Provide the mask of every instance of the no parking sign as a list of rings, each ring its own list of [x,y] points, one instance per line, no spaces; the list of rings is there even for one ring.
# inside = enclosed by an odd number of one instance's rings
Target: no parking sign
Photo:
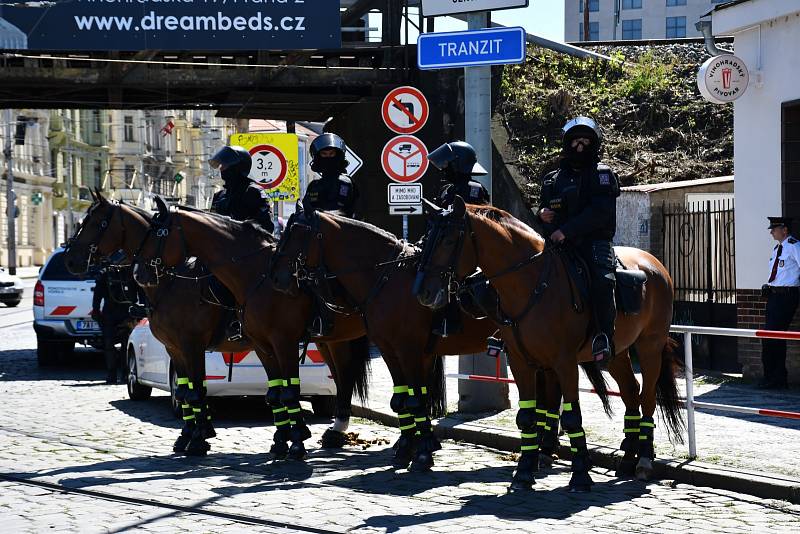
[[[274,201],[296,201],[300,199],[299,182],[299,167],[298,138],[296,134],[284,133],[254,133],[250,134],[236,134],[231,136],[231,144],[241,146],[249,151],[253,159],[253,163],[249,177],[255,181],[266,190],[268,196]]]

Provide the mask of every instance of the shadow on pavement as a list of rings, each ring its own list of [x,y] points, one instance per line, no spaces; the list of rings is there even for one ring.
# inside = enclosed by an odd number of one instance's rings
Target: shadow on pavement
[[[0,381],[39,381],[62,380],[85,381],[89,382],[104,381],[105,377],[105,370],[103,356],[101,352],[81,347],[75,349],[74,353],[67,359],[54,366],[41,367],[37,364],[36,349],[8,350],[0,350]]]

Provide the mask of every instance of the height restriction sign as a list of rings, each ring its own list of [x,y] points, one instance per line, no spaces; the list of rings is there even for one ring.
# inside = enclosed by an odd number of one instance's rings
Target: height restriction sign
[[[429,105],[423,93],[414,87],[404,86],[392,90],[385,98],[382,105],[382,117],[388,128],[399,134],[412,134],[417,132],[425,125],[429,115]]]
[[[382,153],[381,161],[384,172],[394,181],[402,183],[412,183],[420,179],[425,173],[428,167],[428,151],[423,142],[414,136],[398,136],[389,141],[385,146]]]
[[[249,177],[265,189],[270,199],[274,201],[299,201],[299,168],[298,139],[296,134],[282,133],[268,134],[260,133],[236,134],[231,136],[231,145],[242,146],[250,152],[252,159],[252,166]]]

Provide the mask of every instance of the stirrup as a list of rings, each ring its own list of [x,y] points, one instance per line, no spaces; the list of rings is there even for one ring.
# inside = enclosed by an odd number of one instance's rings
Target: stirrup
[[[230,334],[227,339],[232,342],[238,341],[243,338],[241,322],[237,320],[230,322],[228,329],[228,333]]]
[[[595,336],[592,342],[592,357],[595,362],[600,363],[608,360],[611,355],[611,348],[608,336],[604,333],[601,332]]]

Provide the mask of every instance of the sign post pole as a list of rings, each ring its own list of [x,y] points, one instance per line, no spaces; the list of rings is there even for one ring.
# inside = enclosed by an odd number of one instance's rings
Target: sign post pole
[[[466,141],[475,148],[478,160],[489,172],[486,176],[476,177],[492,195],[492,148],[490,115],[491,111],[491,66],[465,67],[465,123]],[[459,381],[458,387],[459,395],[458,411],[471,413],[506,409],[510,407],[508,384],[471,381]],[[459,356],[459,374],[476,375],[494,375],[499,368],[500,376],[507,376],[505,355],[498,356],[502,359],[499,365],[484,353]],[[488,27],[489,17],[488,11],[467,14],[470,31]]]
[[[5,109],[5,140],[4,153],[7,167],[6,176],[7,238],[8,270],[11,275],[16,275],[16,260],[15,213],[13,183],[13,140],[12,121],[13,113],[11,109]]]

